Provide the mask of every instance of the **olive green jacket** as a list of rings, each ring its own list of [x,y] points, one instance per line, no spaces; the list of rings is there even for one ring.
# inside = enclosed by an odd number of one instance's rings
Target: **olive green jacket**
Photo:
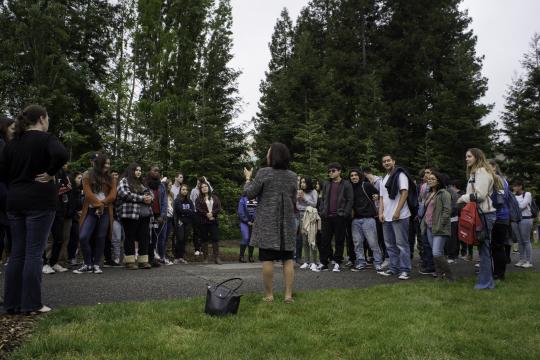
[[[450,222],[452,207],[451,196],[449,192],[445,189],[440,189],[430,201],[435,201],[434,206],[432,220],[432,234],[439,236],[451,236],[451,220]],[[427,225],[426,220],[424,215],[421,221],[420,225],[422,234],[425,234],[427,230]],[[427,210],[427,203],[426,208]]]

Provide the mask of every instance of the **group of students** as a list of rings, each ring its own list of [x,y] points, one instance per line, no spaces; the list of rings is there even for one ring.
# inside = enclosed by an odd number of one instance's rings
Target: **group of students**
[[[65,166],[68,156],[66,149],[48,130],[49,120],[46,110],[38,105],[31,105],[22,112],[16,122],[5,118],[0,123],[0,235],[1,251],[11,246],[5,284],[5,307],[8,312],[45,312],[51,310],[41,304],[41,273],[69,271],[58,263],[61,253],[66,251],[69,265],[76,265],[77,248],[82,253],[83,263],[74,273],[102,273],[101,264],[119,267],[122,254],[124,266],[131,270],[153,268],[162,264],[185,263],[186,240],[192,231],[195,253],[208,262],[208,244],[212,244],[213,263],[220,264],[218,216],[222,209],[220,200],[205,177],[198,179],[197,186],[190,192],[181,173],[176,174],[174,182],[161,177],[159,167],[153,166],[144,178],[140,164],[131,164],[121,176],[111,169],[110,159],[105,154],[95,154],[91,159],[92,167],[83,173],[69,174]],[[369,169],[351,169],[348,180],[342,178],[342,166],[338,163],[328,164],[328,181],[321,183],[308,177],[298,177],[293,220],[286,218],[285,209],[264,203],[263,209],[271,207],[282,220],[278,225],[279,234],[289,234],[289,225],[295,227],[296,243],[294,258],[303,270],[339,272],[348,265],[352,271],[363,271],[371,267],[381,276],[396,276],[404,281],[411,277],[414,247],[417,242],[421,258],[421,273],[454,280],[450,266],[460,251],[464,259],[472,260],[472,247],[460,245],[457,236],[459,210],[466,203],[475,202],[480,210],[485,235],[479,245],[478,283],[475,288],[494,288],[494,279],[504,279],[506,266],[509,262],[512,239],[519,244],[520,259],[514,266],[532,268],[531,230],[538,211],[531,193],[525,191],[523,181],[514,181],[513,193],[494,160],[487,160],[482,150],[473,148],[466,152],[468,184],[465,191],[459,191],[456,181],[449,182],[448,177],[432,168],[424,168],[420,184],[388,154],[381,158],[386,174],[383,178],[373,175]],[[254,245],[261,245],[250,240],[257,216],[258,196],[263,193],[262,179],[250,185],[251,171],[245,170],[247,184],[238,205],[241,235],[239,262],[254,261]],[[280,204],[285,200],[277,187],[266,192]],[[172,232],[174,261],[167,260],[167,242]],[[260,260],[266,263],[276,255],[265,248]],[[263,212],[261,223],[276,221]],[[50,234],[53,241],[49,251],[44,251]],[[259,229],[258,241],[269,234]],[[348,249],[348,262],[344,264],[345,245]],[[519,219],[513,216],[517,208]],[[268,162],[272,161],[269,149]]]
[[[507,265],[510,261],[512,243],[518,243],[520,260],[513,265],[523,268],[532,268],[531,238],[534,219],[538,211],[531,193],[526,191],[522,181],[516,178],[512,188],[501,172],[495,160],[488,160],[480,149],[473,148],[466,152],[467,173],[468,177],[466,191],[459,190],[460,180],[450,180],[448,176],[431,167],[426,167],[420,174],[420,181],[416,181],[404,168],[397,166],[392,155],[385,155],[381,160],[386,173],[383,178],[373,175],[369,169],[350,169],[348,180],[342,178],[342,168],[339,163],[328,164],[328,180],[319,187],[319,181],[300,176],[296,208],[298,229],[295,258],[301,269],[341,272],[345,266],[357,272],[372,268],[382,276],[396,276],[403,281],[409,279],[412,271],[412,259],[416,243],[420,257],[420,274],[428,275],[454,280],[450,265],[459,258],[469,261],[473,259],[473,247],[459,240],[458,229],[460,210],[467,202],[476,201],[480,212],[485,235],[478,248],[480,261],[476,266],[480,277],[476,288],[493,288],[495,279],[504,279]],[[348,261],[344,263],[344,251],[346,245],[348,250]],[[512,212],[519,212],[519,216],[512,216]]]

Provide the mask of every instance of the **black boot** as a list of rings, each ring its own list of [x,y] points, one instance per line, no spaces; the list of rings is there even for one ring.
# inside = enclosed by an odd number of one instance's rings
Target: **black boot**
[[[219,245],[216,241],[215,243],[212,243],[213,251],[213,259],[215,263],[216,264],[221,265],[222,263],[219,256]]]
[[[244,257],[246,246],[247,245],[240,245],[240,251],[239,262],[241,263],[245,263],[246,261]]]
[[[248,246],[249,262],[251,263],[255,262],[254,257],[253,258],[254,247],[252,246]]]

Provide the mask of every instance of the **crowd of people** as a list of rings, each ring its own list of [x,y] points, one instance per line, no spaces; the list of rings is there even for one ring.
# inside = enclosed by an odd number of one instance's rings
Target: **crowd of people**
[[[284,261],[285,300],[291,302],[295,261],[301,270],[339,272],[349,269],[354,272],[374,271],[384,277],[395,276],[402,280],[410,279],[415,246],[420,256],[420,274],[454,281],[451,265],[459,258],[473,261],[473,247],[458,241],[459,212],[465,203],[475,202],[480,210],[485,234],[479,244],[478,281],[475,288],[494,288],[496,279],[504,279],[513,243],[519,244],[519,261],[513,265],[523,268],[532,268],[531,232],[538,211],[532,195],[521,180],[515,179],[511,187],[494,160],[488,160],[480,149],[466,151],[467,186],[461,187],[465,180],[454,179],[432,167],[423,168],[417,179],[404,168],[396,165],[395,158],[389,154],[382,157],[383,177],[375,176],[369,168],[353,168],[345,175],[342,167],[337,161],[328,165],[328,179],[324,181],[297,175],[289,170],[290,154],[284,144],[276,143],[270,147],[267,157],[268,167],[260,169],[252,180],[252,170],[244,169],[246,180],[243,194],[238,203],[240,235],[238,262],[255,262],[254,248],[259,247],[259,258],[262,262],[266,301],[273,301],[272,284],[274,261]],[[102,273],[104,267],[124,267],[128,270],[149,269],[163,265],[187,264],[186,243],[192,240],[194,255],[206,263],[221,264],[218,214],[222,211],[221,201],[206,177],[200,177],[191,191],[182,172],[177,170],[173,181],[163,177],[158,166],[151,166],[145,176],[140,164],[131,164],[121,174],[111,167],[110,157],[100,152],[90,156],[90,168],[82,172],[70,172],[67,166],[68,153],[58,139],[48,132],[49,119],[46,110],[38,105],[31,105],[15,120],[4,118],[0,121],[0,258],[5,256],[8,265],[5,272],[4,305],[8,313],[43,313],[51,309],[41,303],[41,275],[72,270],[73,274]],[[209,243],[213,247],[210,260]]]

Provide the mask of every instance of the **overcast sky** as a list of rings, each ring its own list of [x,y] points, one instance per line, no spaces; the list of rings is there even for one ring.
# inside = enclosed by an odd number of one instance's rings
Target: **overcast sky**
[[[513,78],[521,71],[520,62],[524,53],[528,51],[531,37],[536,32],[540,33],[540,0],[465,0],[461,7],[468,10],[473,20],[472,27],[478,38],[477,53],[485,56],[482,73],[489,79],[487,95],[481,101],[487,103],[494,103],[495,107],[485,120],[496,121],[504,107],[504,95]],[[250,121],[257,111],[257,104],[260,96],[259,85],[267,68],[270,57],[268,46],[277,19],[283,7],[287,7],[294,22],[300,11],[310,1],[306,0],[232,0],[233,11],[234,55],[231,65],[243,72],[239,79],[239,89],[243,102],[243,111],[238,117],[237,122],[251,127]]]

